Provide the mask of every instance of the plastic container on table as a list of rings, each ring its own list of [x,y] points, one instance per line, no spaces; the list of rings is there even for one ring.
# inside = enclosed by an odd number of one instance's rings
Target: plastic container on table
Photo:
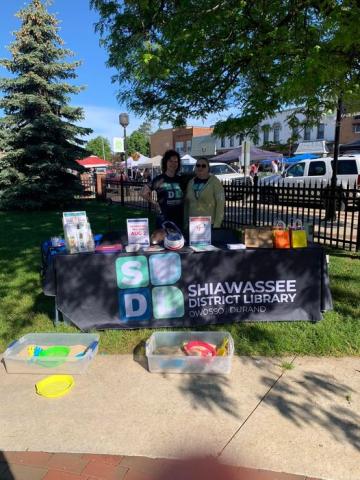
[[[182,373],[205,374],[227,374],[231,372],[232,359],[234,352],[234,344],[233,339],[230,333],[225,331],[202,331],[200,332],[154,332],[146,343],[146,354],[148,361],[148,368],[151,373]],[[228,338],[228,354],[225,356],[215,356],[209,357],[177,355],[162,355],[154,353],[158,347],[181,346],[184,342],[199,341],[214,344],[219,348],[225,338]]]
[[[30,333],[11,343],[3,354],[3,358],[7,373],[40,374],[83,374],[87,369],[98,351],[99,339],[99,334],[87,333]],[[84,345],[84,353],[79,356],[74,355],[60,356],[27,356],[23,354],[25,348],[36,345],[34,346],[53,347],[57,346],[70,347],[77,345]]]

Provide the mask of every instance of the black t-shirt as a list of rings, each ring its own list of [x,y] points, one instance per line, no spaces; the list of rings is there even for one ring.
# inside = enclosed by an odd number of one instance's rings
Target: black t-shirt
[[[164,173],[154,178],[150,185],[150,189],[156,191],[158,201],[164,220],[172,221],[181,228],[183,224],[183,202],[184,198],[183,185],[183,180],[180,176],[170,177]]]

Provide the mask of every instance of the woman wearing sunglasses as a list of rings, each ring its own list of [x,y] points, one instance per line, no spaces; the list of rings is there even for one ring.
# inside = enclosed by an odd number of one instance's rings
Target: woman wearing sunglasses
[[[189,217],[204,216],[210,216],[213,228],[220,228],[224,215],[224,207],[225,199],[223,186],[217,177],[210,174],[209,161],[204,158],[197,160],[195,167],[195,177],[188,184],[185,199],[185,224],[188,224]]]

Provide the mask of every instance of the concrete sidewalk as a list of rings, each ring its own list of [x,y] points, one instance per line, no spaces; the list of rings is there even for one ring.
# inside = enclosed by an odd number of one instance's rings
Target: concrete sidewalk
[[[216,456],[228,464],[300,475],[304,478],[314,477],[332,480],[360,480],[360,362],[359,358],[304,358],[286,359],[295,368],[287,369],[281,368],[285,359],[235,357],[231,375],[225,376],[150,374],[143,364],[129,355],[118,356],[98,355],[87,374],[74,377],[76,385],[69,395],[51,400],[35,395],[34,384],[41,378],[37,375],[10,375],[0,368],[0,451],[23,451],[89,453],[158,458],[176,458],[196,452]]]

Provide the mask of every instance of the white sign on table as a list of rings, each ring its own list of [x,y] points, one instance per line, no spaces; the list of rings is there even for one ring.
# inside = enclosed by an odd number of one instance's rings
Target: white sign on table
[[[189,230],[190,246],[203,245],[211,245],[211,216],[205,216],[203,217],[189,217]]]
[[[136,219],[127,219],[127,224],[128,244],[131,245],[137,244],[147,248],[150,244],[148,218],[138,218]]]

